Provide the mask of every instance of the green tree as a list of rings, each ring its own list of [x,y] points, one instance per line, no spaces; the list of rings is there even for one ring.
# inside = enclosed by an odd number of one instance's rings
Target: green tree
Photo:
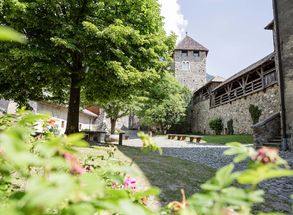
[[[0,41],[7,41],[11,42],[12,41],[22,43],[26,42],[26,38],[23,35],[8,27],[2,26],[0,26]]]
[[[122,99],[118,99],[112,100],[100,106],[106,111],[107,115],[107,116],[110,120],[111,124],[111,134],[113,134],[115,133],[116,125],[118,119],[123,117],[129,115],[131,112],[135,107],[136,100],[133,98],[126,98]]]
[[[190,92],[187,88],[182,86],[175,78],[173,75],[168,72],[164,72],[161,76],[160,81],[155,84],[150,90],[141,105],[138,114],[143,124],[150,126],[154,126],[158,127],[161,131],[165,131],[169,129],[173,125],[179,122],[185,116],[186,108],[188,104],[190,97]]]
[[[158,78],[157,73],[161,71],[170,60],[170,51],[174,42],[173,37],[167,37],[163,29],[163,21],[160,15],[160,6],[156,0],[129,0],[125,1],[115,0],[110,1],[104,0],[77,0],[67,1],[45,0],[34,1],[28,0],[16,1],[3,0],[2,8],[0,12],[0,25],[7,25],[24,34],[28,39],[27,44],[0,44],[0,88],[1,96],[7,99],[13,99],[22,104],[26,104],[27,100],[48,100],[66,103],[69,97],[68,120],[66,134],[78,132],[78,126],[81,89],[91,96],[98,97],[102,100],[106,101],[127,96],[133,90],[152,83]]]

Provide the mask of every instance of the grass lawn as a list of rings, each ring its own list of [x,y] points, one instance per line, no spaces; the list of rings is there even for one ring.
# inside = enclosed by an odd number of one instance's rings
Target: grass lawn
[[[171,201],[177,200],[181,200],[180,189],[184,189],[187,197],[200,190],[200,185],[213,176],[215,172],[215,170],[209,167],[180,159],[166,156],[161,156],[156,153],[144,153],[138,148],[122,146],[114,153],[114,158],[127,163],[133,167],[134,171],[131,176],[137,178],[139,189],[143,189],[151,185],[161,189],[161,193],[159,197],[159,202],[163,205]],[[82,148],[78,149],[81,157],[86,155],[105,156],[107,147],[99,147],[97,148]],[[104,165],[102,163],[98,165]]]
[[[248,144],[253,143],[253,136],[251,135],[212,135],[208,136],[204,136],[202,140],[208,143],[212,143],[225,144],[231,142],[239,142],[244,144]]]

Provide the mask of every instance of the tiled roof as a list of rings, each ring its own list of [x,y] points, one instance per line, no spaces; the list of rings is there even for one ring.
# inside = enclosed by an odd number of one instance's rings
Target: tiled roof
[[[210,81],[215,82],[224,82],[225,80],[226,79],[220,76],[216,76]]]
[[[188,36],[187,36],[176,46],[175,50],[189,50],[204,51],[208,52],[209,50],[199,43],[190,37]]]
[[[196,94],[204,88],[207,87],[213,83],[221,83],[225,81],[225,78],[218,76],[216,76],[214,77],[203,86],[196,91],[195,90],[194,95]]]

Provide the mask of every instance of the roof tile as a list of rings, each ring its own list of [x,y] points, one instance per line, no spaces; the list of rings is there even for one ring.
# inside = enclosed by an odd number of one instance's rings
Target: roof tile
[[[204,51],[208,52],[209,50],[199,43],[190,37],[188,36],[187,36],[176,46],[175,50],[189,50]]]

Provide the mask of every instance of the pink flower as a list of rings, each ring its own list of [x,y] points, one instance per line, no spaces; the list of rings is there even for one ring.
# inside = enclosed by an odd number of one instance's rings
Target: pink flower
[[[123,185],[124,189],[127,189],[136,190],[136,183],[137,183],[135,179],[133,178],[127,177],[124,181],[124,187]]]
[[[71,174],[81,174],[85,173],[85,170],[81,165],[76,157],[68,152],[64,152],[63,155],[63,156],[68,163],[70,164],[70,170]]]
[[[274,163],[279,159],[278,150],[273,148],[264,147],[258,150],[257,149],[257,153],[253,158],[252,156],[252,160],[261,162],[261,163],[265,164],[270,163]]]
[[[116,182],[112,182],[112,188],[114,189],[118,187],[118,184]]]

